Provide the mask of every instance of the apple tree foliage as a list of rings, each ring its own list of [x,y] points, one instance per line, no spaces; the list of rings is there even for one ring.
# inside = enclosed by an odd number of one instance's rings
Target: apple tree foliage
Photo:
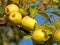
[[[33,43],[33,45],[52,45],[56,43],[58,45],[60,45],[60,40],[55,39],[54,37],[55,35],[54,36],[55,32],[56,32],[60,30],[60,0],[0,0],[0,45],[9,45],[7,44],[11,45],[15,45],[12,43],[16,43],[14,44],[18,45],[20,41],[24,36],[26,40],[27,39],[28,39],[32,38],[32,34],[34,31],[35,30],[31,31],[28,31],[22,28],[22,26],[18,24],[18,25],[11,22],[8,18],[8,14],[5,13],[5,7],[10,4],[12,4],[12,3],[17,5],[20,9],[20,13],[24,16],[22,17],[27,16],[29,16],[34,19],[37,14],[39,14],[43,17],[45,21],[44,24],[39,24],[38,21],[36,25],[35,23],[35,29],[40,29],[38,28],[44,29],[44,30],[46,33],[48,37],[48,38],[44,43],[40,44],[38,44],[34,43],[34,40]],[[54,15],[58,16],[58,20],[57,21],[54,17]],[[50,11],[51,10],[53,11]],[[52,15],[49,15],[50,14]]]

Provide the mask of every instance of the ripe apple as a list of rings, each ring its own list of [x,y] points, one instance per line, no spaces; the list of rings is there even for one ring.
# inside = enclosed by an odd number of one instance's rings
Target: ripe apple
[[[11,5],[7,5],[5,8],[5,12],[8,14],[16,12],[19,12],[19,7],[18,6],[14,4],[9,4]]]
[[[17,24],[21,24],[22,20],[22,14],[17,12],[15,13],[11,13],[9,16],[10,21],[11,21]]]
[[[37,43],[37,44],[44,43],[45,42],[47,38],[46,33],[44,30],[40,29],[37,29],[33,32],[32,37],[33,41]]]
[[[29,31],[30,30],[34,30],[35,23],[37,23],[36,20],[28,16],[24,16],[26,17],[23,17],[22,22],[22,26],[25,30]]]
[[[55,38],[56,39],[60,41],[60,31],[59,29],[57,32],[56,31],[54,36]]]

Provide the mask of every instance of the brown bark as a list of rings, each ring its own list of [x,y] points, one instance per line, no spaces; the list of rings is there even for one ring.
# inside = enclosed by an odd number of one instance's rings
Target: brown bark
[[[0,6],[2,2],[1,1],[1,0],[0,1]]]

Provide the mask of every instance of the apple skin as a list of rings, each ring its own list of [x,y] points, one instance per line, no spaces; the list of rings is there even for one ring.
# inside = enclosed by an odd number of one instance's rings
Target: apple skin
[[[56,31],[54,36],[56,40],[60,41],[60,30],[57,31],[57,33]]]
[[[46,33],[44,30],[41,29],[37,29],[33,32],[32,37],[33,41],[38,44],[44,43],[45,42],[47,38]]]
[[[16,12],[19,12],[19,7],[17,5],[13,4],[10,4],[5,7],[5,12],[8,14]]]
[[[22,26],[25,30],[29,31],[34,30],[34,27],[37,22],[36,21],[36,20],[28,16],[24,16],[26,17],[23,17],[22,22]]]
[[[17,12],[15,13],[11,13],[9,16],[9,20],[15,23],[16,24],[21,24],[22,20],[22,14]]]

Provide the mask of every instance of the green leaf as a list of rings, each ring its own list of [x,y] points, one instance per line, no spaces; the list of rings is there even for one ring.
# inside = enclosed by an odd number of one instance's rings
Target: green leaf
[[[0,7],[0,14],[4,13],[4,11],[5,11],[3,6],[1,4]]]
[[[58,8],[58,5],[52,5],[52,8]]]
[[[54,20],[54,22],[56,29],[60,30],[60,17],[58,21]]]
[[[41,25],[37,23],[35,25],[35,29],[39,29],[42,25]]]
[[[60,1],[58,0],[54,0],[54,2],[58,3]]]
[[[46,45],[52,45],[54,42],[53,37],[51,35],[50,37],[47,41]]]
[[[3,2],[0,6],[0,14],[4,13],[5,9],[4,7],[7,5],[7,2]]]
[[[50,24],[43,24],[45,25],[41,25],[40,28],[44,30],[47,34],[48,35],[53,34],[55,30],[55,27]]]
[[[52,35],[53,35],[55,31],[55,27],[50,24],[38,25],[37,23],[35,26],[35,29],[42,29],[46,32],[47,36]]]
[[[52,12],[50,13],[55,14],[60,17],[60,11],[58,12]]]
[[[33,36],[28,35],[23,37],[26,39],[29,39]]]
[[[34,7],[30,7],[30,15],[33,19],[34,17],[38,12],[38,10],[36,6]]]
[[[47,34],[48,35],[52,34],[53,33],[49,30],[45,30],[45,31]]]
[[[55,30],[51,27],[47,27],[46,26],[45,31],[47,34],[48,35],[53,34]]]
[[[21,38],[19,36],[19,32],[17,27],[13,27],[15,28],[12,28],[14,35],[15,42],[16,42]]]
[[[20,12],[25,15],[27,15],[27,12],[25,8],[20,8]]]
[[[51,23],[51,21],[47,13],[45,12],[43,12],[39,11],[40,16],[41,15],[47,20]]]

